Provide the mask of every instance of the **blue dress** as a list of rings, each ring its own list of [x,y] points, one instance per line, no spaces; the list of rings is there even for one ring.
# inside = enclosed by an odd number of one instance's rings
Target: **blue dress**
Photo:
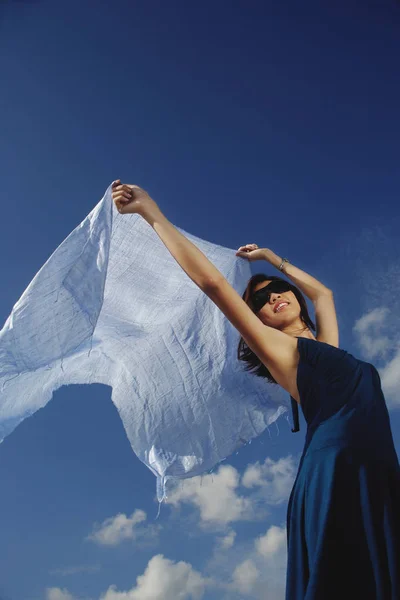
[[[297,338],[300,357],[297,378],[301,406],[307,425],[306,442],[289,502],[287,518],[288,558],[286,600],[400,600],[400,467],[393,441],[389,417],[378,372],[373,365],[357,359],[344,350],[307,338]]]

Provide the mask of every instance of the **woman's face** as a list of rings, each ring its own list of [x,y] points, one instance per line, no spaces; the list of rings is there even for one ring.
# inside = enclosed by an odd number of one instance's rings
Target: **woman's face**
[[[287,292],[278,293],[272,292],[269,301],[256,314],[265,325],[279,329],[283,329],[300,318],[300,313],[301,309],[295,294],[291,291],[285,291]],[[255,292],[263,288],[270,283],[270,280],[266,280],[257,284],[254,289]]]

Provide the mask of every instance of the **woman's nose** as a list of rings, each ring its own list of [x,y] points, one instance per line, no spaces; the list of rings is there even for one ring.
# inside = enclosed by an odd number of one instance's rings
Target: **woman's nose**
[[[276,294],[271,294],[270,299],[270,303],[273,304],[274,304],[277,299],[281,297],[281,294],[275,293]]]

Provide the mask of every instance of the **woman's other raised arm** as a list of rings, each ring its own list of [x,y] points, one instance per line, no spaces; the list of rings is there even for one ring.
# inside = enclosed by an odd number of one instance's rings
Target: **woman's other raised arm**
[[[317,333],[317,340],[338,347],[339,341],[339,333],[336,313],[333,294],[332,290],[312,276],[294,265],[290,262],[285,262],[283,268],[283,272],[313,304],[315,313]],[[239,248],[237,255],[250,261],[265,260],[275,267],[279,269],[283,259],[268,248],[260,248],[255,244],[249,244]]]

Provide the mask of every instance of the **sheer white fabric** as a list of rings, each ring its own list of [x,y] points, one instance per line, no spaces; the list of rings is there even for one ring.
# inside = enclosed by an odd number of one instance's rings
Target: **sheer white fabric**
[[[57,249],[37,274],[14,307],[0,334],[0,440],[4,439],[22,420],[46,404],[56,389],[65,384],[103,383],[112,387],[112,397],[134,452],[158,478],[158,500],[163,500],[167,478],[186,478],[204,473],[264,430],[289,408],[289,397],[276,386],[245,372],[236,357],[238,334],[223,315],[183,272],[146,222],[137,215],[120,215],[113,205],[110,187],[101,201]],[[208,257],[241,294],[251,273],[248,262],[237,258],[234,251],[207,242],[185,233]]]

